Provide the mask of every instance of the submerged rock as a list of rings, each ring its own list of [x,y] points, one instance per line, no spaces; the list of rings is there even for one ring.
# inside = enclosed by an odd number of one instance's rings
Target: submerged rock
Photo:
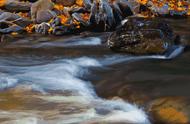
[[[123,52],[135,54],[162,54],[168,50],[178,39],[177,38],[174,34],[171,28],[167,23],[163,21],[159,21],[158,19],[152,19],[137,17],[130,17],[123,21],[123,25],[114,32],[111,35],[108,40],[108,45],[112,50],[120,52]]]
[[[179,97],[168,97],[164,98],[160,98],[155,100],[151,103],[150,112],[155,120],[154,119],[155,123],[173,124],[188,124],[190,123],[189,116],[190,118],[189,108],[190,110],[189,103],[189,99],[187,99]]]

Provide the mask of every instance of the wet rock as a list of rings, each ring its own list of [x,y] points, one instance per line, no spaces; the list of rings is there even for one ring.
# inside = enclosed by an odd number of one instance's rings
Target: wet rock
[[[69,26],[57,26],[53,28],[52,34],[59,36],[72,33],[74,32],[75,28],[75,27],[71,25]]]
[[[46,22],[53,18],[55,16],[53,12],[54,11],[50,11],[53,9],[53,2],[52,4],[51,0],[40,0],[32,4],[31,11],[31,16],[33,21],[37,23],[39,23]]]
[[[111,113],[111,111],[109,109],[100,107],[96,107],[98,108],[95,108],[97,114],[102,115],[106,115]]]
[[[11,35],[7,34],[9,35],[6,34],[5,35],[1,35],[0,38],[0,45],[3,45],[1,44],[6,43],[12,41],[13,37],[12,39]]]
[[[174,124],[186,124],[190,123],[190,112],[189,114],[190,108],[189,99],[187,99],[179,97],[165,97],[167,98],[162,98],[154,100],[151,104],[150,110],[150,114],[151,112],[154,119],[155,123]]]
[[[147,19],[139,17],[130,17],[123,21],[123,25],[114,32],[111,35],[108,40],[108,45],[112,50],[120,52],[123,52],[135,54],[162,54],[168,50],[176,41],[177,39],[169,25],[166,22],[157,20],[158,19]]]

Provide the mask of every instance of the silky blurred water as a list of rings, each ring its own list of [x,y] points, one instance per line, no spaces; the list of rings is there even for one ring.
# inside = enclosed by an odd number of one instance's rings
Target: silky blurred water
[[[130,67],[132,63],[145,62],[152,63],[154,68],[156,66],[155,61],[161,61],[165,62],[178,60],[179,56],[183,56],[189,53],[184,51],[184,45],[175,46],[163,55],[154,55],[136,56],[118,53],[114,53],[106,47],[105,38],[110,33],[102,33],[100,34],[93,34],[86,36],[71,36],[55,38],[50,38],[42,37],[38,39],[34,36],[13,42],[2,47],[0,51],[0,123],[5,124],[74,124],[79,123],[83,124],[98,123],[133,123],[146,124],[150,123],[149,113],[145,110],[143,106],[128,102],[128,99],[120,97],[116,91],[118,87],[112,87],[121,81],[125,82],[122,77],[129,77],[125,74],[130,70],[126,67]],[[188,39],[188,35],[183,35],[182,40]],[[145,70],[148,69],[141,64],[141,68]],[[185,62],[186,57],[181,60]],[[131,68],[138,67],[133,65]],[[142,78],[151,78],[147,76]],[[177,19],[175,23],[179,23]],[[158,74],[161,70],[157,70]],[[117,69],[120,71],[117,73]]]

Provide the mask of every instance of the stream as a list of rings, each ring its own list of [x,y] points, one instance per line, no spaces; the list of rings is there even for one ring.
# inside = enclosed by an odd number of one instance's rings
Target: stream
[[[1,43],[0,52],[0,124],[73,124],[112,123],[116,124],[121,123],[150,124],[155,120],[149,112],[147,108],[151,101],[163,97],[180,96],[189,98],[189,77],[190,71],[189,56],[190,52],[183,45],[175,46],[163,55],[151,55],[137,56],[120,53],[115,53],[109,50],[106,46],[106,40],[110,33],[109,32],[101,33],[84,32],[80,35],[72,35],[59,37],[49,36],[40,36],[36,34],[18,37],[7,43]],[[167,19],[175,29],[175,31],[181,35],[183,43],[189,44],[190,32],[189,27],[184,25],[190,25],[189,19],[183,19],[177,20]]]

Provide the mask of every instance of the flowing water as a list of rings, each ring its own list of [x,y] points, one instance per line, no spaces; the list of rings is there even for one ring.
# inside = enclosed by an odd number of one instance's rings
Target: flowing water
[[[167,73],[165,78],[171,78],[180,73],[184,73],[184,80],[189,81],[188,76],[189,73],[188,68],[188,51],[184,52],[184,45],[175,46],[165,54],[163,55],[136,56],[116,53],[111,52],[106,46],[105,40],[110,33],[85,33],[83,34],[74,36],[52,37],[34,35],[18,38],[14,42],[6,43],[2,43],[0,50],[0,123],[5,124],[71,124],[112,123],[132,123],[147,124],[151,123],[151,119],[147,110],[145,109],[146,105],[138,104],[138,101],[133,101],[128,97],[131,93],[135,97],[141,96],[136,93],[142,93],[153,92],[152,89],[145,88],[142,83],[147,81],[158,82],[158,78],[153,78],[158,74],[162,74],[164,63],[166,68],[171,68],[169,63],[173,64],[176,68]],[[172,21],[172,24],[178,24],[179,27],[175,27],[177,32],[183,34],[182,40],[187,43],[188,35],[187,35],[190,31],[188,28],[180,30],[184,25],[190,25],[188,19]],[[126,89],[126,81],[131,90],[123,90],[124,86]],[[154,84],[159,87],[164,82],[164,78],[159,84]],[[186,68],[182,67],[181,63],[187,64]],[[137,73],[144,69],[144,73]],[[178,73],[173,72],[180,68]],[[168,74],[170,73],[177,73],[176,75]],[[159,89],[155,89],[155,93],[157,93]],[[136,82],[133,87],[132,82]],[[127,95],[122,95],[124,91]],[[149,84],[148,87],[155,85]],[[148,77],[149,73],[152,77]],[[142,89],[138,87],[142,85]],[[154,97],[153,93],[150,97]],[[135,89],[140,90],[136,92]],[[117,93],[121,91],[122,89],[122,93]],[[128,92],[133,89],[134,91]]]

